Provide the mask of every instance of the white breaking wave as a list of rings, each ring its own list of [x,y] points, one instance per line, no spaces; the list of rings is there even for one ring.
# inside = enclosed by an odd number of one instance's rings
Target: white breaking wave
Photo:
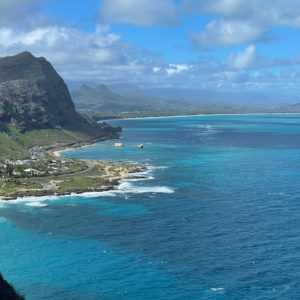
[[[224,292],[224,288],[211,288],[212,291],[219,292],[221,293]]]
[[[155,178],[152,176],[146,176],[148,177],[137,178],[131,179],[129,180],[133,182],[138,181],[152,180]],[[141,175],[140,173],[139,175]]]
[[[131,182],[125,181],[118,186],[117,190],[121,192],[130,193],[134,193],[138,194],[143,193],[174,193],[174,190],[168,187],[164,186],[149,186],[151,187],[135,186],[130,183]]]
[[[114,189],[109,191],[95,192],[87,192],[79,194],[71,194],[71,196],[76,197],[92,198],[96,198],[101,196],[102,197],[114,197],[115,195]]]
[[[131,179],[122,181],[120,185],[114,190],[99,192],[88,192],[80,194],[75,194],[71,196],[86,197],[86,198],[107,197],[115,197],[121,194],[126,194],[130,193],[134,194],[153,193],[174,193],[174,190],[168,187],[164,186],[151,186],[147,187],[141,186],[137,186],[133,185],[129,182],[127,181],[133,181]]]
[[[199,136],[203,136],[212,135],[218,133],[219,131],[213,128],[211,127],[213,126],[208,125],[206,126],[199,126],[197,127],[202,129],[202,131],[195,134]]]
[[[47,206],[47,204],[39,202],[28,202],[30,203],[26,203],[25,205],[35,207],[43,207]]]
[[[25,203],[30,202],[28,203],[41,202],[48,200],[58,200],[59,198],[59,196],[54,196],[48,195],[50,196],[37,196],[23,197],[19,197],[16,199],[7,201],[5,200],[0,200],[0,203],[5,204],[12,204]],[[35,205],[30,205],[33,206]]]

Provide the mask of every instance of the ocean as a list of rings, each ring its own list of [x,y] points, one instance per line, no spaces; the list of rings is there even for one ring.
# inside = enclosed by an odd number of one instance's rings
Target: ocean
[[[123,126],[122,140],[124,148],[112,147],[114,141],[106,141],[90,147],[82,148],[62,153],[67,157],[104,160],[148,166],[148,171],[143,173],[144,180],[125,180],[113,191],[58,197],[29,198],[0,203],[0,271],[27,300],[126,299],[299,299],[300,289],[300,115],[279,114],[275,115],[252,115],[200,116],[109,121],[110,125]],[[145,149],[137,149],[137,144],[145,144]]]

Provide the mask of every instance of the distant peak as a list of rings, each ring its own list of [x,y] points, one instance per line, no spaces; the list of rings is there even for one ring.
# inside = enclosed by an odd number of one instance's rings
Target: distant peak
[[[100,90],[104,90],[109,91],[108,87],[104,84],[102,82],[100,85],[99,83],[96,87],[96,89]]]
[[[27,59],[31,60],[35,59],[35,56],[31,53],[27,51],[25,51],[20,53],[19,53],[15,55],[11,55],[3,57],[0,57],[0,59],[1,61],[8,60],[10,61],[15,59],[20,60],[29,60]]]
[[[27,51],[23,51],[25,52],[22,52],[16,55],[17,56],[22,57],[20,56],[24,57],[27,57],[34,58],[34,56],[31,52]]]
[[[91,89],[91,87],[85,84],[82,84],[80,87],[80,89]]]
[[[101,83],[97,85],[97,87],[102,88],[108,88],[104,85],[106,84]]]

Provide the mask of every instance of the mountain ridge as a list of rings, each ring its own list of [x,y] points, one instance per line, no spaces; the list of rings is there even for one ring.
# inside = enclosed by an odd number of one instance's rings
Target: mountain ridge
[[[17,55],[0,58],[0,121],[11,124],[21,132],[38,129],[64,129],[72,131],[82,137],[100,137],[103,133],[100,128],[89,124],[76,110],[68,89],[64,81],[49,62],[43,57],[38,58],[34,56],[29,52],[23,52]]]
[[[126,98],[110,90],[107,86],[103,84],[99,84],[94,88],[84,84],[79,89],[71,91],[71,95],[77,109],[107,110],[113,111],[117,111],[124,110],[124,111],[145,109],[145,104],[139,99]]]
[[[76,111],[68,89],[64,81],[49,62],[43,57],[38,58],[34,56],[29,52],[23,52],[19,54],[0,58],[0,159],[11,158],[21,158],[28,157],[28,148],[38,146],[43,146],[61,143],[77,143],[115,138],[119,137],[120,128],[115,128],[105,124],[93,124],[89,122]]]

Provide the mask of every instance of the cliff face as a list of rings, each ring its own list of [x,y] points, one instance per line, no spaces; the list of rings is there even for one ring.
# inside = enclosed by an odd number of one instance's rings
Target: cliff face
[[[28,52],[24,52],[18,55],[0,58],[0,121],[10,123],[22,132],[33,129],[58,128],[63,128],[82,133],[89,136],[96,136],[102,134],[97,127],[91,125],[76,112],[75,108],[66,85],[63,80],[57,73],[50,63],[44,58],[37,58]]]
[[[6,281],[3,278],[0,273],[0,300],[24,300],[24,298],[23,297],[18,295],[12,286]]]

